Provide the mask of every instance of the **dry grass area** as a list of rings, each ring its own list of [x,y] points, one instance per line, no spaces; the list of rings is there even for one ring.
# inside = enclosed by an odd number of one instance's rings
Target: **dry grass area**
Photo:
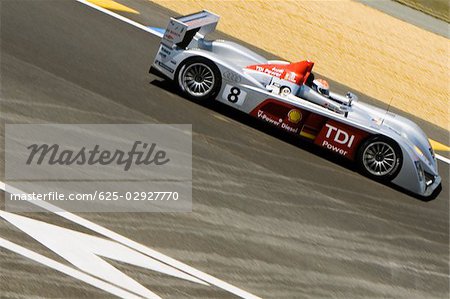
[[[182,14],[191,13],[203,9],[207,9],[220,15],[221,19],[218,29],[291,61],[298,61],[307,58],[315,62],[315,70],[337,81],[387,103],[392,99],[392,106],[413,114],[448,130],[450,129],[449,119],[450,111],[450,40],[426,31],[359,3],[350,0],[328,1],[237,1],[184,0],[178,1],[156,0],[154,2]]]

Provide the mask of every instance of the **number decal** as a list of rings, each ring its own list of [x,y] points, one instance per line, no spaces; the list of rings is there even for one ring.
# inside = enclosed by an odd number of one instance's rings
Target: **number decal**
[[[239,105],[239,106],[243,104],[245,100],[247,93],[239,88],[235,86],[229,85],[227,84],[224,89],[222,96],[223,100],[233,104]]]
[[[238,100],[238,96],[240,95],[241,91],[240,89],[236,87],[232,87],[230,90],[230,92],[227,97],[227,100],[233,103],[236,103]]]

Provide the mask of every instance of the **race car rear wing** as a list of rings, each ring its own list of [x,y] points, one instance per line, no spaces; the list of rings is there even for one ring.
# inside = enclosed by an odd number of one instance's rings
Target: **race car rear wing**
[[[167,28],[162,39],[162,43],[168,47],[172,48],[175,45],[184,49],[188,46],[197,33],[202,37],[209,33],[214,31],[219,20],[219,16],[208,11],[204,10],[203,11],[180,17],[176,18],[171,18]]]

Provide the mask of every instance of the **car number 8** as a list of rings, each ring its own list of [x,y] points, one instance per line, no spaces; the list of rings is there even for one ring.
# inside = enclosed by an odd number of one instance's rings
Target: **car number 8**
[[[240,95],[241,91],[240,89],[236,87],[232,87],[230,90],[230,93],[228,95],[227,100],[233,103],[236,103],[238,100],[238,96]]]
[[[235,86],[230,85],[226,85],[222,96],[223,99],[229,102],[237,105],[241,105],[243,104],[247,94],[246,92]]]

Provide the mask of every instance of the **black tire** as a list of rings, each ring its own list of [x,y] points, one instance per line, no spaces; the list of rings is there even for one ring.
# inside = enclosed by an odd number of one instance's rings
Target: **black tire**
[[[202,57],[192,57],[183,62],[178,69],[175,76],[175,80],[179,89],[183,95],[192,100],[199,102],[215,98],[220,91],[222,79],[220,72],[216,65],[211,61]]]
[[[375,136],[369,138],[361,144],[358,150],[357,157],[357,161],[360,171],[365,175],[376,180],[384,181],[385,182],[390,181],[395,178],[401,169],[403,160],[401,149],[396,142],[389,138],[382,136]]]

